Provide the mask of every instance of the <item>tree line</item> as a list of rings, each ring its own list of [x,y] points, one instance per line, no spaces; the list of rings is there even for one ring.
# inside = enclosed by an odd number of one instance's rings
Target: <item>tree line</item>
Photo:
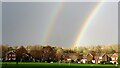
[[[3,62],[5,60],[7,52],[12,51],[14,51],[16,54],[16,58],[17,56],[18,61],[27,61],[25,60],[29,61],[33,61],[34,58],[34,61],[44,62],[48,61],[46,62],[52,62],[50,61],[56,62],[64,59],[64,55],[67,54],[74,53],[79,54],[83,54],[92,53],[90,54],[95,55],[97,52],[100,56],[101,53],[107,53],[112,54],[116,52],[118,52],[118,46],[116,45],[108,45],[110,46],[100,45],[87,47],[83,46],[85,47],[73,48],[75,49],[67,48],[57,47],[53,47],[49,45],[45,46],[38,45],[28,46],[10,46],[6,44],[5,45],[1,45],[0,48],[0,50],[2,54],[1,58],[3,58]],[[29,55],[28,57],[24,55],[27,55],[25,54]]]

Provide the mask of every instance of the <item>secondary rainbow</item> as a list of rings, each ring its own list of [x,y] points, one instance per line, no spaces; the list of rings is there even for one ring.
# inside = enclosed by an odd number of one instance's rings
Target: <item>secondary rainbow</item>
[[[59,3],[55,8],[52,13],[48,21],[48,23],[46,27],[47,27],[44,33],[43,39],[45,46],[47,44],[48,40],[50,37],[52,32],[53,32],[57,18],[62,10],[62,9],[64,5],[64,3],[63,2],[59,2]]]
[[[73,48],[77,47],[78,48],[79,47],[83,36],[86,30],[89,25],[89,24],[93,24],[91,22],[92,20],[95,16],[99,10],[103,3],[104,2],[100,2],[94,7],[93,12],[92,10],[90,14],[85,20],[85,21],[80,29],[79,33],[75,42],[73,46]]]

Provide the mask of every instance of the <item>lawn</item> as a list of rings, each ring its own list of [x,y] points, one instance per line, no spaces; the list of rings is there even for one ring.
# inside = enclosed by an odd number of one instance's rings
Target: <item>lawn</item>
[[[16,64],[16,62],[3,62],[2,64],[2,68],[24,68],[29,67],[30,68],[34,68],[43,67],[41,68],[46,67],[44,68],[48,67],[47,68],[53,67],[51,68],[56,67],[54,68],[58,67],[56,68],[61,67],[59,68],[64,67],[68,67],[66,68],[70,67],[68,68],[76,67],[74,68],[78,67],[81,68],[79,67],[84,67],[89,68],[87,67],[92,68],[96,68],[94,67],[100,68],[104,68],[102,67],[109,68],[107,67],[112,68],[120,68],[120,67],[118,64],[117,66],[112,64],[83,64],[69,63],[47,63],[33,62],[19,62],[19,64]]]

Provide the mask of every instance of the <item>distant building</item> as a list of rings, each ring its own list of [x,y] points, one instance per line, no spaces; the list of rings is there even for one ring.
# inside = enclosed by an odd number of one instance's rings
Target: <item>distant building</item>
[[[68,60],[66,59],[71,59],[72,62],[77,62],[81,60],[83,56],[78,53],[67,53],[69,54],[64,54],[63,57],[66,62]]]
[[[92,63],[92,61],[94,57],[91,53],[88,53],[87,56],[87,61],[88,63]]]
[[[6,60],[9,61],[15,61],[16,59],[16,53],[13,51],[9,51],[6,55]]]
[[[33,60],[32,56],[28,53],[23,53],[22,58],[22,62],[28,62],[33,61]]]
[[[116,53],[114,53],[111,57],[112,60],[110,62],[114,64],[115,62],[117,65],[118,61],[117,63],[118,58],[118,54]]]
[[[111,57],[107,54],[105,53],[101,55],[98,59],[98,63],[104,63],[105,65],[106,62],[110,62],[111,61]]]
[[[84,65],[87,61],[87,56],[85,55],[84,54],[82,60],[81,58],[81,63],[84,63]]]

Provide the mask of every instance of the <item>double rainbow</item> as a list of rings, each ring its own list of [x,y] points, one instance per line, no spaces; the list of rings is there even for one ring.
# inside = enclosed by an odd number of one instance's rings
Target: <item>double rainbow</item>
[[[47,45],[47,43],[50,37],[52,32],[53,32],[55,25],[56,21],[58,17],[61,12],[64,5],[64,2],[59,2],[59,4],[57,4],[57,5],[54,9],[51,15],[50,16],[49,20],[47,21],[49,22],[46,27],[47,27],[44,34],[43,39],[45,45]]]
[[[87,29],[92,20],[95,16],[99,10],[103,3],[102,1],[100,2],[98,2],[98,3],[93,9],[90,14],[89,16],[88,14],[88,16],[83,23],[82,27],[81,27],[79,32],[76,38],[76,40],[74,44],[73,45],[73,49],[75,47],[79,47],[83,36],[85,33],[85,32]],[[53,32],[54,28],[57,18],[62,10],[64,6],[64,2],[59,2],[59,3],[55,8],[55,9],[51,15],[49,21],[48,19],[49,22],[45,31],[45,35],[43,37],[44,42],[46,45],[50,37],[52,32]]]
[[[85,20],[81,28],[80,29],[79,34],[77,36],[76,42],[74,43],[73,48],[75,47],[79,47],[83,36],[85,33],[89,25],[89,23],[90,25],[92,20],[100,9],[101,5],[102,7],[103,2],[99,2],[94,8],[91,12],[90,14]]]

